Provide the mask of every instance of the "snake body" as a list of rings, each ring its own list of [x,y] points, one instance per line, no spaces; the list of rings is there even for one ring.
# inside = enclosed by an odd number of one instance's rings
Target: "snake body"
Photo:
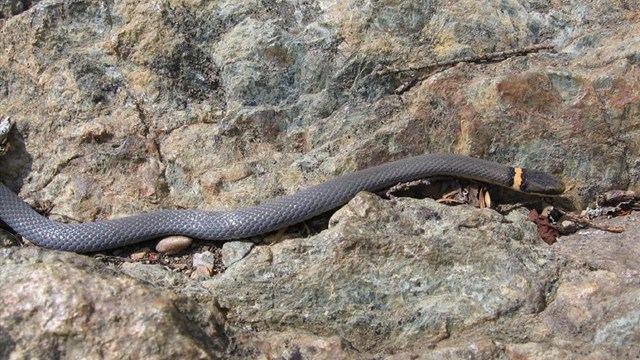
[[[515,168],[484,160],[451,154],[426,154],[383,164],[341,176],[291,195],[275,199],[253,207],[227,211],[166,210],[110,220],[78,224],[63,224],[45,218],[32,209],[4,185],[0,184],[0,219],[19,234],[37,245],[53,249],[78,252],[89,252],[110,249],[170,235],[181,235],[204,240],[226,240],[243,238],[262,234],[301,222],[345,204],[360,191],[378,191],[403,182],[436,176],[453,176],[481,181],[515,189],[523,192],[547,195],[559,195],[565,190],[563,184],[552,175],[539,171]]]

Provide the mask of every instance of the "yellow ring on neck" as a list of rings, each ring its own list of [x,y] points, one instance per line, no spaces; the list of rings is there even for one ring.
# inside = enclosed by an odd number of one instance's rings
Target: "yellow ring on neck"
[[[521,187],[523,182],[523,169],[519,167],[515,167],[514,169],[514,173],[512,185],[512,188],[518,191],[521,191]]]

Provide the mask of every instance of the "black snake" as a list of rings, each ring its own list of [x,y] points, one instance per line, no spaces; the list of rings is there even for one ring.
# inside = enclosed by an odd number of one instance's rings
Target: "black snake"
[[[558,195],[564,192],[564,185],[553,176],[543,172],[505,166],[494,162],[452,154],[425,154],[380,165],[338,177],[294,194],[269,201],[254,207],[225,211],[167,210],[111,220],[79,224],[64,224],[49,220],[32,209],[4,185],[0,184],[0,219],[20,235],[40,246],[53,249],[78,252],[88,252],[110,249],[151,239],[172,235],[181,235],[204,240],[223,240],[243,238],[270,232],[308,219],[345,204],[360,191],[378,191],[403,182],[436,176],[453,176],[481,181],[515,189],[522,192],[546,195]]]

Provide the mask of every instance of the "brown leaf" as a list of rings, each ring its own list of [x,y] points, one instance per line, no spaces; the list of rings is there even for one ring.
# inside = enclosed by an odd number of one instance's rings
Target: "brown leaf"
[[[530,220],[534,222],[537,226],[539,235],[546,243],[550,245],[554,243],[559,235],[558,230],[551,224],[548,221],[545,217],[540,215],[535,209],[532,209],[529,214]]]

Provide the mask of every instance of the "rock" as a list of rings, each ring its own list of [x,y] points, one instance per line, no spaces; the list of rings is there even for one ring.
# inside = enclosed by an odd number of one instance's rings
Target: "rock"
[[[220,332],[224,319],[218,309],[212,306],[202,307],[188,298],[155,288],[111,269],[89,258],[69,253],[53,252],[36,248],[10,248],[2,250],[0,258],[0,295],[3,305],[0,309],[0,323],[3,357],[44,358],[56,353],[72,358],[98,358],[107,354],[115,358],[124,358],[134,354],[147,358],[223,358],[226,345],[225,333]],[[199,320],[189,319],[190,314],[199,314]]]
[[[212,274],[212,269],[207,266],[201,265],[196,267],[195,268],[191,274],[191,278],[200,280],[201,279],[205,279],[209,278]]]
[[[145,247],[133,253],[129,256],[132,260],[141,260],[145,258],[150,251],[151,250],[147,247]]]
[[[564,237],[555,249],[557,253],[567,259],[570,265],[558,278],[554,299],[539,317],[537,332],[559,345],[569,338],[574,348],[588,349],[601,357],[632,359],[640,358],[640,347],[634,339],[640,338],[640,309],[637,301],[640,297],[640,246],[637,235],[640,231],[640,214],[635,213],[630,216],[624,216],[606,221],[607,226],[619,226],[625,229],[624,233],[616,234],[590,229],[583,229],[574,234]]]
[[[216,261],[215,255],[209,251],[206,251],[201,253],[197,253],[193,255],[193,260],[192,267],[197,268],[202,267],[207,269],[210,273],[213,269]]]
[[[19,242],[14,235],[4,230],[0,229],[0,248],[10,247],[17,246],[20,244]]]
[[[400,348],[409,343],[417,344],[444,332],[457,333],[468,327],[481,328],[503,313],[524,316],[545,307],[544,291],[556,278],[559,264],[550,248],[538,239],[535,228],[524,211],[513,212],[506,218],[489,209],[480,210],[464,206],[448,207],[429,200],[398,199],[397,206],[368,193],[361,193],[331,218],[332,227],[321,234],[304,239],[287,240],[267,247],[255,246],[250,255],[230,268],[224,273],[203,283],[217,298],[220,305],[233,311],[228,314],[230,321],[274,331],[300,327],[317,334],[332,334],[342,337],[359,350],[375,353],[383,349]]]
[[[213,297],[211,293],[197,282],[191,281],[188,276],[180,272],[172,271],[165,267],[160,265],[144,264],[136,262],[125,262],[120,269],[126,274],[150,284],[158,288],[168,290],[197,301],[202,304],[211,303]]]
[[[26,10],[33,3],[34,3],[40,0],[33,1],[17,0],[2,0],[0,3],[0,20],[16,15]]]
[[[254,243],[249,241],[229,241],[224,244],[222,248],[222,260],[225,267],[229,267],[244,258],[250,252],[254,245]]]
[[[247,332],[242,333],[236,338],[239,347],[250,353],[263,354],[268,358],[297,359],[325,359],[348,360],[373,359],[373,356],[365,355],[361,354],[347,342],[337,336],[328,336],[322,337],[303,331],[297,331],[293,332],[265,332],[258,334]]]
[[[395,204],[363,192],[331,218],[331,229],[306,239],[291,239],[268,246],[256,246],[246,258],[208,281],[196,281],[159,265],[125,263],[122,271],[143,281],[133,280],[86,257],[34,248],[8,248],[0,251],[0,295],[6,305],[0,312],[0,328],[5,330],[3,348],[6,353],[37,357],[49,350],[52,339],[69,354],[87,357],[94,348],[86,342],[112,339],[114,350],[105,350],[114,356],[133,347],[145,347],[142,352],[154,356],[147,348],[168,341],[173,352],[156,356],[163,359],[190,353],[202,343],[220,344],[209,358],[252,358],[314,353],[321,358],[371,358],[382,355],[392,359],[413,358],[524,357],[549,359],[584,354],[602,357],[636,358],[640,349],[631,341],[638,333],[635,302],[640,285],[633,275],[640,272],[640,249],[635,238],[640,220],[637,214],[608,222],[628,228],[626,234],[606,234],[605,241],[584,229],[550,247],[540,241],[522,209],[505,216],[488,209],[477,209],[465,206],[448,207],[429,200],[398,199]],[[143,323],[163,334],[147,339],[149,332],[130,334],[127,329],[136,329]],[[226,328],[216,313],[217,303],[227,310]],[[192,329],[175,335],[176,328]],[[99,309],[100,323],[96,323],[95,309]],[[47,303],[57,298],[55,306]]]
[[[575,233],[577,230],[577,225],[574,221],[563,219],[565,220],[561,220],[560,224],[558,225],[558,229],[561,234],[566,235]]]
[[[156,244],[155,248],[157,252],[162,253],[167,255],[171,255],[176,254],[189,247],[190,247],[193,241],[191,238],[184,236],[170,236],[162,239]]]
[[[16,122],[12,150],[1,160],[2,180],[31,200],[52,201],[57,213],[83,221],[132,214],[164,207],[223,208],[249,205],[340,174],[382,162],[428,151],[452,151],[557,173],[571,185],[569,195],[580,208],[604,188],[638,187],[640,157],[624,129],[634,128],[633,113],[640,103],[640,93],[635,85],[640,48],[635,41],[633,10],[612,6],[566,8],[556,4],[530,5],[492,1],[480,7],[472,0],[437,6],[428,3],[362,8],[358,2],[283,4],[261,7],[252,3],[160,4],[156,10],[128,1],[109,7],[108,18],[100,5],[82,2],[73,11],[58,0],[38,3],[4,21],[0,58],[0,108]],[[398,96],[394,90],[421,73],[408,71],[377,75],[378,69],[391,70],[477,56],[500,50],[513,51],[539,43],[554,44],[554,51],[510,55],[490,63],[462,62],[419,80]],[[303,156],[319,163],[311,169],[295,164]],[[618,124],[607,137],[592,129],[608,129],[611,123]],[[90,184],[89,198],[76,184]],[[620,28],[601,28],[604,19]],[[619,142],[607,142],[619,130]],[[52,95],[51,89],[66,89]]]

